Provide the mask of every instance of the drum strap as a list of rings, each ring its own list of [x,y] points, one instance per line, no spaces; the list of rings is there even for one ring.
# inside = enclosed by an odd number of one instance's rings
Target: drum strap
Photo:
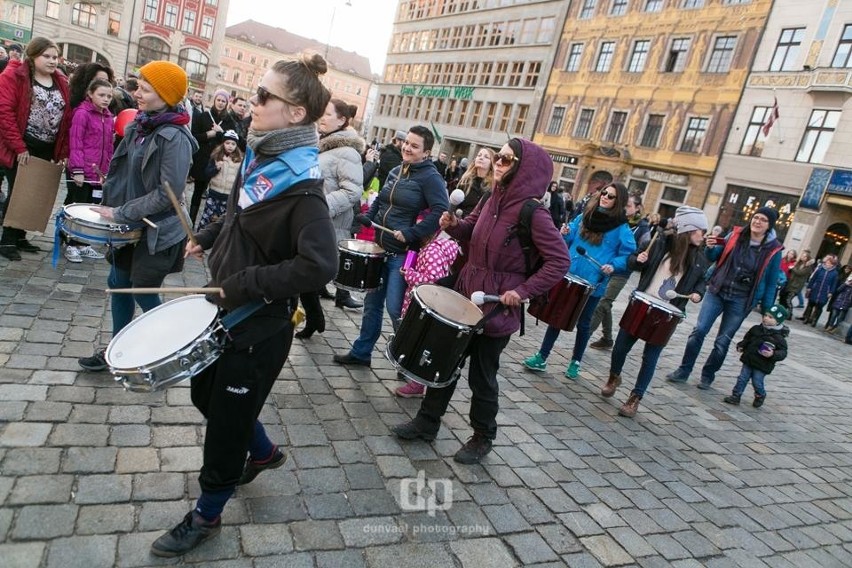
[[[230,312],[222,318],[221,322],[225,330],[229,330],[247,318],[266,305],[266,302],[259,300],[241,306]]]

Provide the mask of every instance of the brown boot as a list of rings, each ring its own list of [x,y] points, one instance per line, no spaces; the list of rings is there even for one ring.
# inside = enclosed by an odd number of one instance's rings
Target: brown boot
[[[638,410],[639,403],[642,397],[631,392],[631,394],[626,403],[620,408],[618,413],[620,416],[629,417],[631,418],[635,416]]]
[[[609,378],[605,386],[601,390],[601,395],[606,398],[612,397],[621,383],[621,375],[610,372]]]

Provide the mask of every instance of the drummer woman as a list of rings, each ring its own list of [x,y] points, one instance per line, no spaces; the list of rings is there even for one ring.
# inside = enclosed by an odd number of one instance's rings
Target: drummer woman
[[[629,257],[627,266],[632,270],[640,270],[641,274],[637,289],[665,302],[669,302],[680,310],[684,310],[688,300],[697,303],[701,301],[706,285],[704,276],[710,263],[700,249],[709,224],[703,211],[694,207],[682,206],[677,209],[674,218],[676,233],[668,230],[652,241],[650,248]],[[635,385],[627,401],[618,411],[621,416],[632,417],[636,414],[639,404],[652,380],[659,357],[664,347],[646,343],[643,351],[642,360]],[[608,398],[613,396],[622,381],[621,374],[627,355],[639,338],[620,328],[612,352],[609,379],[601,391],[602,396]],[[670,299],[666,294],[672,290],[680,296]]]
[[[328,70],[324,58],[316,54],[278,62],[261,78],[256,94],[250,99],[252,120],[241,174],[229,198],[226,214],[196,235],[198,245],[187,244],[186,254],[201,258],[204,250],[210,250],[208,264],[214,285],[223,291],[209,297],[230,313],[238,307],[253,304],[263,307],[229,329],[230,342],[216,362],[191,380],[191,400],[207,420],[204,441],[203,465],[198,479],[202,492],[194,508],[183,520],[152,543],[152,554],[164,557],[181,556],[221,531],[221,512],[237,486],[251,482],[260,472],[282,466],[287,456],[271,442],[257,418],[286,359],[293,340],[292,314],[300,293],[316,290],[334,277],[337,267],[337,248],[334,230],[325,198],[318,156],[318,135],[315,123],[324,112],[331,95],[318,78]]]
[[[105,218],[124,224],[140,223],[144,217],[156,224],[156,228],[146,226],[139,243],[114,250],[111,255],[111,270],[107,281],[110,288],[160,287],[167,274],[183,270],[183,252],[186,236],[164,187],[168,182],[178,199],[182,198],[193,153],[197,146],[188,129],[189,115],[181,103],[187,89],[187,75],[181,67],[169,61],[152,61],[140,68],[139,87],[134,94],[139,110],[134,122],[125,127],[125,135],[114,154],[104,188],[103,206],[95,209]],[[161,305],[158,294],[111,294],[111,305],[113,337],[133,319],[136,303],[145,312]],[[101,371],[107,368],[103,349],[88,357],[79,358],[78,363],[84,370]]]
[[[470,420],[474,434],[453,457],[456,462],[467,464],[477,463],[490,452],[497,432],[496,418],[499,408],[499,394],[497,378],[500,356],[512,334],[520,328],[521,302],[535,295],[544,293],[556,284],[568,268],[570,259],[547,210],[540,207],[535,210],[532,219],[533,260],[542,259],[541,267],[528,278],[526,271],[525,257],[518,239],[513,236],[521,208],[527,200],[540,197],[542,187],[551,179],[553,166],[549,156],[543,149],[529,141],[515,138],[509,141],[495,157],[494,179],[496,183],[493,193],[462,220],[449,213],[441,215],[440,226],[457,239],[470,242],[469,259],[459,274],[455,289],[466,297],[477,291],[500,296],[500,305],[486,304],[483,311],[487,313],[496,310],[495,316],[485,323],[483,334],[474,335],[469,348],[470,366],[468,382],[471,389]],[[400,438],[434,440],[456,387],[454,382],[444,388],[429,388],[414,420],[393,427],[392,431]]]
[[[565,373],[566,378],[576,379],[580,370],[580,364],[591,334],[591,322],[596,306],[605,292],[611,273],[625,271],[627,267],[627,258],[636,248],[636,243],[627,221],[628,207],[633,203],[628,198],[627,188],[621,183],[615,182],[601,189],[599,196],[589,199],[584,212],[573,220],[570,225],[562,230],[571,256],[571,274],[587,280],[595,287],[577,321],[575,342],[571,361]],[[534,371],[546,371],[546,361],[560,333],[560,328],[549,325],[538,353],[522,361],[525,367]],[[585,249],[584,254],[580,254],[579,249]]]

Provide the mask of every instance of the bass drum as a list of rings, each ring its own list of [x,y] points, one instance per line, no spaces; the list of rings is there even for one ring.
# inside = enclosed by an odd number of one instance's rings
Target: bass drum
[[[685,314],[676,307],[665,301],[640,291],[634,291],[631,295],[628,305],[619,324],[625,331],[651,345],[660,346],[665,346],[673,334],[678,324],[685,318]]]
[[[563,331],[573,331],[580,316],[594,288],[592,284],[581,278],[567,273],[564,278],[550,290],[546,298],[538,298],[531,301],[528,310],[529,314],[546,323]]]

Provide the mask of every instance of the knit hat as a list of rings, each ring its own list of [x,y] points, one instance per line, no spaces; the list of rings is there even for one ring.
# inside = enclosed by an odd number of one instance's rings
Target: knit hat
[[[23,47],[18,43],[13,43],[7,46],[6,45],[7,52],[16,51],[20,54],[23,54]]]
[[[677,233],[680,234],[697,230],[707,231],[709,226],[707,218],[703,210],[689,206],[682,206],[677,208],[674,217],[674,221],[677,228]]]
[[[754,214],[761,214],[767,217],[769,224],[767,231],[772,230],[778,218],[778,214],[776,210],[772,208],[764,206],[758,209]]]
[[[225,131],[223,135],[224,140],[240,141],[239,140],[239,136],[234,130],[230,129],[230,130]]]
[[[146,64],[139,69],[142,79],[149,83],[161,99],[169,106],[175,106],[185,97],[188,87],[188,79],[184,70],[174,63],[167,61],[153,61]]]
[[[459,163],[459,167],[462,169],[467,169],[469,165],[469,161],[466,157],[461,159]]]
[[[219,89],[215,91],[213,98],[215,102],[215,99],[220,96],[225,98],[226,102],[230,102],[230,95],[227,90],[221,89]]]
[[[776,321],[778,325],[784,322],[789,316],[789,312],[784,307],[777,303],[763,313],[772,316]]]

